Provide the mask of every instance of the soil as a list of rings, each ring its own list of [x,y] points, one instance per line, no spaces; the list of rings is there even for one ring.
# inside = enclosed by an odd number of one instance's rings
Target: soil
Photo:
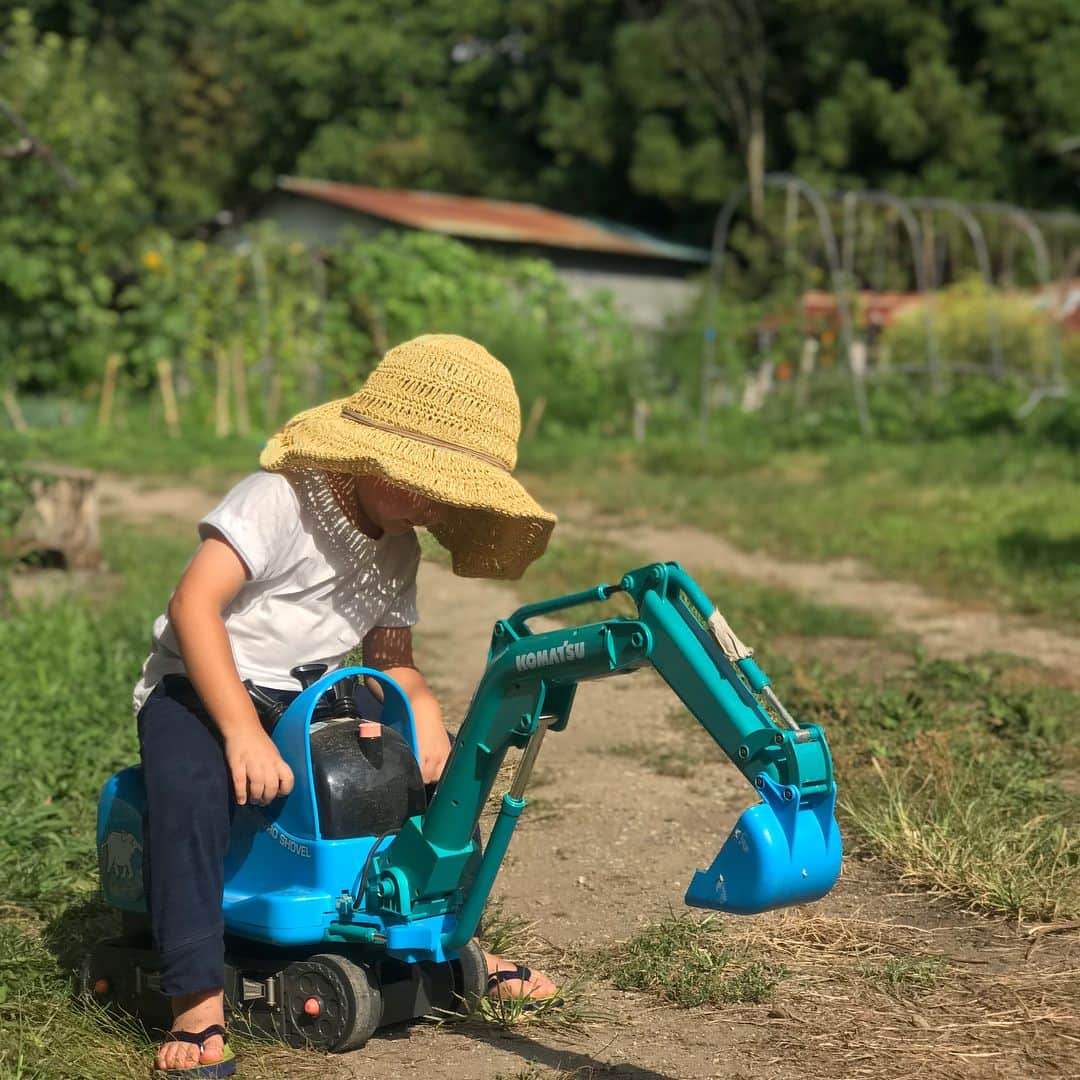
[[[725,931],[786,972],[770,1001],[682,1010],[645,993],[619,991],[593,974],[592,950],[610,948],[647,924],[684,910],[681,899],[694,869],[707,866],[743,808],[755,801],[750,788],[710,742],[687,735],[675,697],[652,674],[640,673],[581,686],[567,731],[548,735],[517,834],[494,890],[506,910],[533,920],[534,943],[518,960],[541,965],[560,980],[585,979],[574,998],[596,1016],[579,1024],[526,1021],[509,1032],[491,1024],[416,1024],[378,1033],[362,1050],[326,1060],[325,1076],[393,1080],[420,1074],[431,1080],[560,1080],[616,1077],[622,1080],[696,1080],[749,1077],[1080,1077],[1080,1025],[1077,1018],[1080,948],[1075,928],[1026,928],[965,912],[900,887],[877,865],[849,857],[837,888],[818,905],[746,919],[722,916]],[[904,584],[868,580],[854,564],[792,564],[736,551],[722,540],[691,529],[634,529],[620,533],[620,543],[695,566],[712,565],[842,604],[885,613],[945,656],[1005,649],[1066,665],[1080,658],[1080,641],[1004,618],[962,609]],[[511,585],[459,579],[439,565],[424,563],[419,584],[422,618],[416,633],[418,662],[441,699],[451,729],[460,722],[483,667],[492,625],[520,603]],[[198,489],[135,490],[128,482],[106,477],[101,489],[105,512],[142,520],[165,517],[191,523],[214,501]],[[888,974],[913,958],[939,974],[925,985],[893,983]],[[656,763],[665,751],[679,755],[690,775],[663,775]]]

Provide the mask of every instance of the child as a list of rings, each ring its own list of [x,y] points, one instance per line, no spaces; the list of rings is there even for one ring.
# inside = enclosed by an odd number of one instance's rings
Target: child
[[[289,670],[298,663],[322,662],[333,668],[361,641],[365,665],[383,670],[400,684],[413,705],[424,783],[439,779],[450,750],[438,703],[412,660],[411,626],[415,623],[419,548],[413,528],[424,526],[450,551],[456,574],[516,578],[545,548],[556,519],[538,506],[512,476],[520,427],[519,405],[509,372],[481,346],[462,337],[428,334],[391,349],[354,396],[304,411],[271,438],[259,458],[262,471],[242,480],[200,524],[201,544],[154,628],[153,648],[134,693],[147,798],[146,881],[153,936],[162,964],[162,990],[172,998],[174,1036],[160,1047],[154,1064],[171,1077],[227,1076],[235,1072],[235,1060],[224,1042],[222,890],[232,804],[266,804],[292,790],[292,773],[259,721],[244,679],[283,701],[299,688]],[[544,975],[488,955],[490,993],[547,998],[556,990]]]

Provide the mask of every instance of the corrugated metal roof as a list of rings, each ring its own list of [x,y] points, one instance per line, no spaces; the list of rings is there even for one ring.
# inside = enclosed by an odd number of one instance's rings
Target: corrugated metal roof
[[[546,246],[643,258],[655,258],[697,263],[708,262],[708,253],[696,248],[670,243],[634,229],[595,222],[530,204],[418,191],[378,188],[285,176],[278,179],[278,188],[292,194],[312,198],[403,225],[457,237]]]

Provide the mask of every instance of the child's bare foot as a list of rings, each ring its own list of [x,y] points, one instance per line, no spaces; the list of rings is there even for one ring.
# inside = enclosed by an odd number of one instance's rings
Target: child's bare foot
[[[503,999],[518,998],[539,1002],[555,997],[558,989],[549,977],[544,974],[490,953],[484,953],[489,979],[489,996]]]
[[[214,1025],[224,1025],[223,990],[211,990],[172,998],[173,1018],[172,1031],[198,1033]],[[222,1060],[224,1053],[224,1042],[221,1036],[210,1035],[200,1049],[198,1045],[168,1038],[159,1048],[155,1060],[155,1068],[161,1070],[191,1068],[201,1064],[212,1064]]]

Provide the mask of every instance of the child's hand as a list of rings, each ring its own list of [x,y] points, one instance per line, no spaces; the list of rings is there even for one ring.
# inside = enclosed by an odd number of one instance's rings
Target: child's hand
[[[273,742],[260,728],[256,732],[244,733],[225,740],[226,759],[231,774],[236,801],[240,806],[249,801],[257,805],[267,805],[277,797],[287,795],[293,788],[294,779],[292,771],[281,756]]]

